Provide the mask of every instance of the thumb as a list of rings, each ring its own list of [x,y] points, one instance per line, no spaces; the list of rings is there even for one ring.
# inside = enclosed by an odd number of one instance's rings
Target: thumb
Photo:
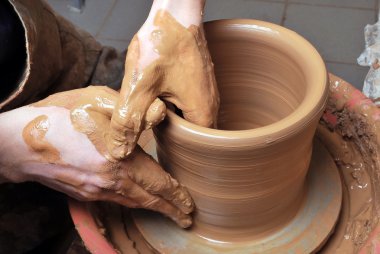
[[[128,53],[126,58],[125,73],[119,98],[112,116],[109,130],[106,136],[106,144],[109,152],[112,157],[117,160],[121,160],[130,155],[135,147],[139,137],[145,126],[145,118],[150,106],[157,97],[154,87],[159,77],[159,73],[154,66],[149,66],[140,71],[138,62],[140,57],[140,44],[136,35],[132,41],[128,49]]]
[[[114,159],[121,160],[130,155],[135,147],[139,137],[144,128],[145,119],[150,105],[151,105],[153,100],[152,96],[143,96],[141,95],[132,97],[123,102],[123,99],[118,103],[111,119],[110,128],[106,136],[106,145],[111,155]]]
[[[144,126],[145,130],[152,128],[152,127],[157,125],[165,118],[166,114],[166,106],[164,102],[163,102],[158,98],[156,98],[152,104],[150,106],[145,117],[145,122]]]

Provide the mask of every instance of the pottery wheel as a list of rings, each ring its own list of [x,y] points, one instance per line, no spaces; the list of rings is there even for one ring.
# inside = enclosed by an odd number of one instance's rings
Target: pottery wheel
[[[135,225],[147,244],[158,253],[190,253],[188,254],[201,253],[214,254],[221,253],[312,253],[318,251],[323,245],[331,234],[338,219],[341,207],[342,199],[342,188],[340,176],[337,168],[332,158],[323,145],[317,139],[314,143],[313,154],[308,174],[306,181],[307,189],[304,203],[294,218],[285,226],[272,234],[262,238],[249,240],[242,242],[223,242],[216,239],[208,239],[196,234],[191,230],[184,230],[180,228],[173,222],[157,213],[141,210],[137,210],[132,213],[133,220]],[[143,149],[156,158],[155,140],[151,139]]]

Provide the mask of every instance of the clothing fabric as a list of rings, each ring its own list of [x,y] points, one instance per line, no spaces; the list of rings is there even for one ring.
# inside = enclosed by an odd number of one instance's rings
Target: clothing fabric
[[[89,33],[78,28],[55,12],[44,0],[10,0],[0,5],[1,11],[6,10],[9,15],[0,20],[3,25],[13,26],[11,30],[3,29],[4,37],[0,37],[1,42],[7,40],[14,46],[6,50],[12,53],[0,57],[0,66],[10,65],[10,61],[16,62],[11,68],[0,68],[1,95],[0,100],[0,112],[7,111],[39,100],[53,93],[85,87],[91,84],[106,85],[116,89],[120,87],[124,71],[125,52],[118,52],[114,48],[100,45]],[[0,184],[0,254],[37,253],[54,253],[54,247],[46,245],[46,242],[53,242],[53,238],[63,233],[69,227],[73,227],[69,216],[65,196],[36,183],[24,183],[20,184]],[[9,70],[16,74],[10,76]]]
[[[114,48],[101,45],[87,32],[75,26],[57,13],[43,0],[9,0],[23,27],[25,38],[25,44],[26,60],[16,83],[7,85],[13,86],[13,90],[0,101],[0,111],[5,111],[37,101],[53,93],[84,87],[90,84],[106,85],[116,89],[120,86],[124,72],[124,66],[125,52],[118,52]]]

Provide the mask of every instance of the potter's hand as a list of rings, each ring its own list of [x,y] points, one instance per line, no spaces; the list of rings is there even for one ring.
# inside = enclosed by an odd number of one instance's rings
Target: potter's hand
[[[52,95],[44,100],[34,104],[5,113],[0,115],[0,174],[5,179],[13,182],[36,181],[80,200],[88,201],[99,200],[116,202],[122,205],[134,208],[146,208],[160,212],[168,216],[183,227],[187,227],[192,223],[189,214],[193,208],[193,203],[186,189],[161,168],[157,163],[138,146],[130,157],[123,161],[111,161],[107,160],[108,153],[105,144],[104,136],[105,130],[109,127],[111,115],[118,96],[117,92],[104,87],[91,87]]]
[[[158,98],[164,99],[175,104],[182,111],[185,118],[189,121],[202,126],[213,127],[216,123],[216,116],[219,104],[219,97],[214,76],[213,65],[208,50],[201,23],[204,0],[184,0],[180,1],[166,0],[155,0],[151,12],[147,20],[130,44],[126,61],[125,73],[120,96],[116,109],[112,115],[111,128],[107,136],[107,146],[112,156],[116,159],[122,159],[128,156],[133,150],[142,130],[146,127],[143,121],[147,111],[153,110],[154,104],[159,104]]]

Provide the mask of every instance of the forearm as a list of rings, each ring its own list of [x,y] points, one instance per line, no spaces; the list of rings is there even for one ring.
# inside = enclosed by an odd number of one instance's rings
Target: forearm
[[[23,107],[15,110],[9,111],[5,113],[0,114],[0,183],[5,182],[16,182],[21,181],[19,171],[22,169],[18,166],[21,159],[26,157],[29,153],[26,145],[22,139],[22,131],[27,122],[29,117],[33,117],[29,114],[24,114]]]
[[[167,19],[167,13],[171,16],[181,25],[186,29],[187,29],[193,26],[200,27],[202,22],[204,5],[205,5],[205,0],[154,0],[151,10],[147,19],[138,32],[137,37],[139,41],[139,60],[138,65],[141,70],[154,61],[158,59],[159,55],[156,49],[157,45],[154,45],[153,32],[163,30],[168,30],[168,28],[160,27],[158,26],[156,21],[159,19],[163,20]],[[134,50],[129,47],[129,51],[131,52]]]
[[[144,25],[143,28],[147,26],[152,26],[154,22],[154,19],[159,11],[162,10],[169,12],[176,20],[186,28],[191,27],[189,26],[194,25],[199,26],[202,21],[204,5],[205,5],[205,0],[154,0],[152,7],[147,20]]]

